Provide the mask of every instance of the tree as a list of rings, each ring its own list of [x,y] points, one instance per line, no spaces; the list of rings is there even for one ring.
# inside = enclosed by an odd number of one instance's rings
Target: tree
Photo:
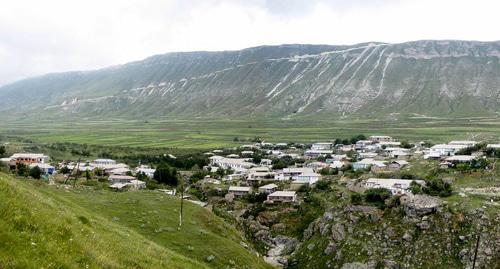
[[[450,184],[445,182],[441,179],[435,179],[431,180],[426,180],[426,185],[423,189],[423,192],[429,195],[434,196],[446,197],[451,195],[452,193],[452,189]]]
[[[38,166],[34,166],[36,167],[31,168],[29,172],[29,176],[31,176],[31,177],[36,179],[40,179],[43,172]]]
[[[64,166],[58,171],[62,174],[69,174],[71,172],[69,168],[66,166]]]
[[[6,150],[5,146],[0,146],[0,157],[3,157],[6,152]]]
[[[159,183],[168,184],[166,185],[173,186],[177,186],[178,182],[178,178],[177,171],[175,168],[171,168],[171,167],[165,164],[161,164],[156,170],[154,174],[154,179]]]
[[[375,204],[380,207],[384,207],[386,199],[390,198],[392,194],[391,193],[388,189],[382,188],[374,188],[366,190],[365,195],[365,200],[366,202]]]
[[[29,176],[30,172],[30,170],[28,166],[22,163],[18,163],[20,164],[17,164],[17,175],[22,176]]]
[[[350,199],[352,204],[357,205],[358,205],[362,204],[363,200],[363,196],[361,194],[357,193],[353,193],[352,195],[351,193]]]

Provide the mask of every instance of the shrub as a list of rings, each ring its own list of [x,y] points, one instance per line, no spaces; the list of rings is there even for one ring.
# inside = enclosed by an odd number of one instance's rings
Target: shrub
[[[43,172],[38,166],[34,166],[36,167],[31,168],[29,172],[29,176],[30,176],[36,179],[40,179]]]
[[[385,200],[391,197],[391,193],[388,189],[382,188],[372,188],[374,189],[369,189],[365,191],[365,201],[368,203],[376,204],[380,207],[384,207],[385,205]]]
[[[452,193],[452,189],[450,184],[445,182],[441,179],[434,179],[432,180],[428,180],[426,181],[426,185],[423,189],[424,193],[429,195],[434,196],[446,197],[451,195]]]
[[[330,182],[326,180],[319,180],[315,185],[315,189],[322,190],[328,190],[330,186]]]
[[[355,205],[359,205],[362,204],[363,200],[363,195],[362,195],[358,193],[353,193],[352,195],[351,193],[350,199],[351,203]]]

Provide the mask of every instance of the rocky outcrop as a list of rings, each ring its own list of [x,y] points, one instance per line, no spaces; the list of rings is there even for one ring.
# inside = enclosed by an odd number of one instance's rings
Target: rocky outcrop
[[[407,195],[401,196],[400,200],[403,207],[407,216],[412,217],[417,217],[432,213],[437,211],[440,206],[442,205],[442,201],[438,198],[426,195],[413,195],[409,194]]]

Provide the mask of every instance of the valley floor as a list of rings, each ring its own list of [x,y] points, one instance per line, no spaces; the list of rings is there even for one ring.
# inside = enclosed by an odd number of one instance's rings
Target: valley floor
[[[327,118],[313,120],[305,118],[283,119],[242,119],[238,120],[220,119],[198,119],[130,120],[116,119],[100,120],[80,119],[72,121],[38,121],[28,120],[0,121],[0,135],[24,137],[39,142],[69,142],[74,143],[116,146],[160,148],[158,147],[210,149],[231,146],[251,141],[258,137],[270,142],[310,142],[336,138],[348,138],[356,134],[378,134],[389,135],[401,140],[431,140],[436,143],[448,141],[454,139],[465,139],[482,140],[497,139],[500,132],[500,118],[468,118],[456,119],[415,116],[385,119],[360,119],[332,120]]]

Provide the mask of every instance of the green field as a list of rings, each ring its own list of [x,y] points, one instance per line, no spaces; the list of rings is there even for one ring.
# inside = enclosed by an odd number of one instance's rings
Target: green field
[[[271,268],[263,260],[242,246],[243,237],[233,228],[207,210],[191,203],[185,202],[184,220],[182,228],[178,229],[179,213],[179,199],[157,192],[143,191],[119,193],[82,187],[74,190],[68,190],[25,179],[16,179],[8,175],[0,173],[0,196],[3,200],[0,204],[0,268],[190,268]]]
[[[141,121],[136,121],[119,119],[101,120],[54,121],[0,121],[0,135],[17,136],[31,139],[37,142],[68,142],[115,146],[151,147],[190,148],[215,148],[249,142],[253,137],[259,137],[271,142],[309,142],[339,138],[349,138],[357,134],[373,135],[377,134],[390,135],[403,140],[415,141],[430,140],[435,143],[448,141],[454,139],[470,139],[495,141],[500,139],[500,118],[476,118],[458,119],[436,118],[415,118],[372,120],[359,119],[339,120],[297,118],[299,119],[244,119],[238,120],[216,119],[196,119],[186,120],[172,119]],[[233,141],[237,137],[239,142]]]

